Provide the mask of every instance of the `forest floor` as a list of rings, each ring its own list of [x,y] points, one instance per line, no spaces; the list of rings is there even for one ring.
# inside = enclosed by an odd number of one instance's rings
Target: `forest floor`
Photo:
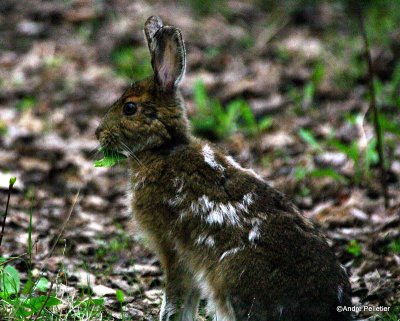
[[[28,2],[3,0],[0,4],[0,207],[4,211],[10,176],[18,178],[12,192],[3,242],[0,248],[0,271],[9,265],[24,286],[30,279],[41,284],[31,291],[32,296],[51,296],[59,300],[41,311],[27,306],[26,313],[42,313],[38,320],[156,320],[161,300],[162,274],[157,258],[147,249],[138,235],[129,209],[127,171],[126,167],[94,168],[93,161],[98,157],[95,130],[102,116],[133,79],[139,79],[150,74],[151,69],[142,29],[147,16],[158,14],[167,22],[180,28],[186,41],[188,66],[182,89],[194,131],[214,142],[233,156],[244,166],[253,168],[271,184],[289,196],[304,213],[320,226],[341,262],[349,272],[353,291],[353,303],[358,306],[384,306],[392,308],[390,313],[381,313],[377,320],[398,320],[400,313],[400,64],[400,33],[392,32],[385,43],[372,43],[372,55],[377,76],[376,82],[378,105],[382,113],[390,207],[385,210],[381,191],[372,117],[368,108],[367,73],[362,40],[348,21],[345,10],[326,3],[293,11],[267,10],[246,1],[220,1],[225,4],[209,12],[196,1],[186,1],[192,5],[161,1],[45,1],[33,0]],[[15,297],[23,295],[23,290],[17,290],[13,297],[0,296],[3,319],[15,313]],[[363,310],[358,317],[367,318],[377,314]],[[249,106],[252,114],[246,117]]]

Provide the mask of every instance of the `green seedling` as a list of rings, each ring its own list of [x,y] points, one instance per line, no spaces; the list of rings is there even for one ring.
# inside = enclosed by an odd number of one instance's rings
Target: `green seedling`
[[[118,301],[120,304],[121,312],[122,316],[122,320],[125,320],[125,314],[123,308],[123,304],[125,300],[124,294],[122,290],[118,289],[116,291],[116,297]]]
[[[390,251],[396,254],[400,254],[400,238],[397,239],[392,241],[389,245],[389,247],[388,245]]]
[[[376,316],[376,321],[397,321],[399,320],[400,312],[400,304],[396,304],[392,306],[391,306],[389,312],[385,312],[384,314]]]
[[[400,137],[400,120],[391,120],[389,119],[385,116],[381,114],[379,116],[379,120],[381,127],[382,131],[385,132],[391,133],[395,135]]]
[[[99,245],[100,245],[96,252],[96,257],[100,260],[110,263],[115,263],[120,257],[120,253],[125,250],[130,248],[131,242],[130,236],[125,232],[122,228],[118,227],[119,233],[112,238],[106,240],[102,239],[98,240]]]
[[[294,172],[294,176],[296,180],[297,181],[301,181],[307,177],[315,178],[322,177],[328,177],[335,181],[337,181],[344,184],[347,183],[347,178],[335,171],[334,169],[330,168],[311,169],[304,167],[296,167]]]
[[[362,247],[360,243],[356,240],[351,240],[347,246],[346,251],[351,254],[356,257],[357,257],[361,256],[362,252]]]
[[[0,297],[4,299],[17,294],[20,292],[20,288],[21,284],[19,274],[17,270],[13,267],[9,265],[5,265],[7,266],[1,268],[0,271]]]
[[[0,314],[5,315],[12,316],[13,320],[24,320],[31,319],[34,315],[39,314],[41,316],[49,318],[51,314],[47,309],[60,304],[61,302],[54,294],[42,295],[39,293],[47,292],[50,286],[48,280],[44,278],[41,278],[35,282],[33,286],[30,287],[29,291],[25,291],[26,285],[21,292],[21,280],[18,271],[12,266],[4,263],[7,262],[5,258],[0,258],[0,262],[5,264],[0,265]]]
[[[16,177],[11,177],[9,180],[9,187],[11,190],[16,182]]]
[[[315,151],[321,152],[323,150],[320,143],[317,140],[313,134],[311,130],[309,130],[301,128],[298,132],[298,134],[303,141],[305,142]]]
[[[364,151],[360,149],[360,147],[357,141],[350,142],[352,144],[347,145],[335,139],[330,140],[329,144],[336,149],[344,153],[348,158],[352,160],[355,168],[354,181],[356,184],[360,184],[363,177],[371,177],[371,169],[372,165],[377,164],[378,160],[378,155],[376,151],[376,140],[375,138],[369,141]]]
[[[16,107],[19,111],[23,111],[28,110],[33,108],[37,105],[37,101],[38,102],[36,97],[24,97],[17,103]]]
[[[32,218],[33,212],[31,207],[30,214],[28,236],[28,249],[26,253],[13,257],[0,257],[0,318],[2,321],[4,317],[8,320],[20,321],[31,320],[38,321],[49,320],[112,320],[106,314],[104,299],[93,298],[89,295],[83,294],[78,297],[66,297],[63,301],[57,297],[56,291],[53,288],[53,284],[57,286],[61,280],[59,276],[56,279],[56,284],[54,284],[44,277],[34,278],[32,274],[32,232],[33,228],[32,223]],[[15,267],[10,264],[19,259],[27,268],[27,281],[22,281],[26,278],[19,273]],[[13,186],[16,182],[16,177],[11,177],[9,181],[9,191],[11,191]],[[63,309],[58,308],[63,303]]]
[[[0,120],[0,136],[5,135],[7,134],[8,130],[7,124],[2,120]]]
[[[392,42],[390,36],[391,32],[398,26],[400,19],[400,2],[391,0],[381,0],[379,1],[367,1],[363,3],[363,7],[366,17],[366,22],[365,24],[369,38],[371,39],[371,43],[382,45],[388,48]]]
[[[152,73],[152,69],[148,55],[148,50],[144,47],[139,47],[135,48],[128,46],[124,46],[115,49],[111,55],[111,59],[116,69],[117,74],[125,78],[130,81],[133,79],[140,79],[144,78],[148,76]]]
[[[187,6],[191,7],[194,14],[201,16],[205,16],[218,12],[223,13],[227,13],[227,9],[228,7],[226,4],[226,0],[215,1],[211,0],[181,0],[182,3]]]
[[[313,104],[315,96],[315,93],[319,86],[323,78],[325,73],[325,69],[324,65],[320,62],[319,62],[314,65],[314,66],[311,78],[308,83],[304,86],[303,91],[302,107],[305,109],[309,107]]]
[[[195,132],[199,135],[214,139],[223,139],[240,130],[242,132],[250,136],[256,135],[261,131],[268,129],[272,124],[272,119],[269,117],[264,117],[257,121],[249,105],[242,99],[236,99],[230,102],[224,107],[221,104],[218,100],[208,97],[204,84],[200,81],[196,81],[194,88],[194,99],[198,112],[192,119],[192,124]]]
[[[374,138],[370,140],[365,148],[361,148],[358,141],[354,140],[350,144],[346,144],[334,138],[330,138],[325,141],[321,141],[317,140],[311,130],[300,129],[298,133],[299,137],[312,148],[314,152],[319,153],[328,148],[332,148],[345,154],[354,164],[354,173],[353,180],[356,185],[360,184],[363,178],[370,178],[372,174],[371,168],[378,163],[378,154],[376,150],[376,146],[377,140]],[[309,171],[303,174],[299,172],[297,175],[301,179],[309,174],[315,177],[328,176],[336,180],[344,182],[347,181],[344,176],[340,175],[334,169],[329,169],[318,170],[314,172]],[[359,120],[358,116],[351,115],[346,118],[351,124],[355,125]]]

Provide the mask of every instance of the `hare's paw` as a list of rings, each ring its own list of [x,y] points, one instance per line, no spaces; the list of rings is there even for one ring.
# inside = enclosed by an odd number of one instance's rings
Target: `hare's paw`
[[[164,294],[161,308],[160,313],[160,321],[195,321],[196,319],[198,307],[200,296],[199,292],[195,289],[194,289],[184,297],[179,299],[170,299],[168,295]]]
[[[164,294],[160,311],[160,321],[173,321],[177,320],[176,316],[178,307],[171,300],[170,301],[168,297],[164,292]]]

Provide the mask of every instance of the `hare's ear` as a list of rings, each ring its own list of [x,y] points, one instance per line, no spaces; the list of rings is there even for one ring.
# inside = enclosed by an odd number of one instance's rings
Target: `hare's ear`
[[[145,31],[151,55],[152,65],[156,80],[159,86],[165,91],[170,91],[176,88],[179,84],[185,71],[186,59],[185,49],[181,33],[177,28],[169,26],[162,26],[162,23],[160,19],[155,17],[150,17],[146,23],[145,27]],[[159,25],[160,26],[157,31],[155,31]]]
[[[147,20],[144,27],[144,31],[149,49],[149,50],[151,54],[153,50],[152,45],[152,40],[157,32],[157,31],[163,27],[163,23],[160,17],[156,16],[150,16]]]

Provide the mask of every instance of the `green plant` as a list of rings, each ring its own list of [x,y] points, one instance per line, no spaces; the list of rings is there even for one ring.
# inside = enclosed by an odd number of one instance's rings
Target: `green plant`
[[[272,119],[269,117],[264,117],[257,121],[249,106],[243,99],[236,99],[228,103],[224,108],[218,100],[209,98],[204,85],[202,81],[197,81],[194,86],[194,100],[198,110],[196,115],[191,119],[194,130],[197,134],[211,138],[218,139],[222,139],[239,130],[248,135],[255,135],[260,131],[268,129],[272,124]]]
[[[330,138],[324,142],[321,142],[316,139],[311,130],[304,129],[300,129],[298,133],[301,139],[309,145],[316,153],[320,153],[327,148],[333,148],[345,154],[353,162],[354,168],[354,174],[353,179],[355,184],[360,184],[363,178],[368,178],[372,176],[371,171],[372,167],[378,163],[378,154],[376,150],[376,138],[369,140],[365,148],[361,148],[357,140],[353,140],[350,144],[346,144],[334,138]],[[343,182],[348,181],[333,169],[328,168],[316,172],[312,172],[314,176],[328,176]],[[347,117],[348,121],[354,125],[359,121],[359,115],[352,115]],[[307,171],[307,175],[312,173]]]
[[[192,8],[192,11],[197,15],[201,16],[205,16],[216,12],[227,13],[227,9],[226,2],[225,0],[216,1],[210,0],[181,0],[182,3]]]
[[[300,181],[306,177],[328,177],[334,180],[345,184],[349,181],[334,169],[329,167],[325,168],[320,168],[314,169],[303,167],[295,167],[295,180]],[[298,134],[302,140],[308,144],[315,152],[319,153],[323,152],[324,149],[322,145],[315,137],[311,130],[301,128],[298,132]]]
[[[116,69],[117,74],[129,80],[146,78],[148,76],[152,73],[152,69],[147,48],[143,47],[137,47],[124,46],[116,48],[112,53],[111,59]]]
[[[217,47],[209,47],[205,49],[204,54],[204,55],[207,60],[211,60],[217,57],[221,54],[221,48],[216,46]]]
[[[116,297],[118,301],[120,304],[121,311],[122,315],[122,320],[125,320],[125,314],[123,308],[123,304],[125,300],[124,294],[122,290],[117,289],[116,292]]]
[[[400,120],[394,120],[396,119],[391,120],[385,116],[381,114],[379,117],[380,124],[381,124],[382,131],[394,134],[395,135],[400,137]]]
[[[344,153],[347,157],[353,161],[355,171],[354,176],[354,181],[357,185],[361,183],[362,178],[366,178],[371,177],[371,166],[377,164],[378,160],[378,155],[376,151],[376,139],[374,138],[367,143],[365,150],[361,149],[359,145],[358,141],[354,140],[349,144],[345,144],[335,139],[331,139],[329,142],[330,145],[336,149]]]
[[[0,120],[0,136],[3,135],[7,134],[8,128],[6,123],[2,120]]]
[[[285,46],[282,45],[277,47],[276,52],[277,60],[282,62],[284,64],[288,64],[292,58],[290,53]]]
[[[302,140],[308,144],[314,151],[320,152],[323,150],[321,145],[316,139],[313,134],[311,130],[309,130],[301,128],[300,130],[299,128],[298,134]]]
[[[376,321],[399,321],[400,311],[400,304],[396,304],[390,307],[390,311],[383,314],[376,317]]]
[[[255,41],[251,34],[246,34],[246,35],[239,39],[240,46],[244,49],[248,50],[249,49],[253,47],[255,43]]]
[[[28,261],[24,260],[23,256],[19,257],[14,257],[8,258],[0,257],[0,315],[12,316],[13,320],[25,320],[32,317],[36,314],[46,316],[48,319],[51,315],[48,309],[61,303],[62,302],[49,292],[45,295],[41,294],[50,288],[48,280],[42,277],[33,281],[31,271],[32,237],[32,210],[30,216],[28,236]],[[21,290],[21,280],[19,272],[9,263],[17,259],[22,259],[28,267],[28,280]],[[4,215],[1,234],[1,239],[4,233],[4,230],[8,209],[11,191],[16,181],[16,177],[11,177],[9,181],[9,190],[6,208]]]
[[[31,320],[38,321],[61,320],[109,320],[103,317],[105,313],[104,299],[99,299],[93,298],[84,294],[78,297],[68,297],[62,300],[58,298],[56,292],[53,288],[54,283],[50,281],[42,275],[38,277],[33,277],[32,270],[33,265],[32,260],[32,231],[33,227],[32,222],[33,212],[31,208],[29,216],[28,239],[27,252],[19,256],[13,257],[0,257],[0,316],[11,320],[20,321]],[[12,263],[17,260],[21,260],[27,268],[27,281],[21,282],[26,278],[19,273]],[[11,177],[9,181],[9,191],[11,191],[16,181],[16,177]],[[3,221],[3,229],[4,227],[9,201],[7,201],[6,209]],[[57,287],[59,284],[60,276],[56,277]],[[63,309],[59,308],[63,303]]]
[[[83,40],[87,42],[91,40],[97,29],[98,30],[101,26],[101,20],[97,18],[88,20],[80,22],[76,26],[76,31],[79,37]]]
[[[82,297],[77,299],[70,302],[70,308],[63,317],[64,320],[105,320],[104,316],[105,310],[104,303],[105,305],[105,300],[102,298],[94,298],[90,297]]]
[[[117,226],[118,230],[118,234],[111,238],[107,240],[100,239],[98,241],[100,245],[96,252],[96,257],[101,260],[107,262],[112,263],[116,262],[119,258],[121,252],[126,249],[130,248],[131,244],[131,240],[129,235],[119,226]]]
[[[38,102],[36,97],[29,96],[23,98],[17,103],[16,107],[19,111],[23,111],[28,110],[33,108],[37,105],[37,101]]]
[[[56,294],[53,290],[53,285],[46,277],[40,277],[33,281],[30,279],[22,285],[20,273],[9,263],[17,259],[23,259],[19,257],[6,258],[0,257],[0,315],[10,317],[10,319],[18,321],[24,321],[29,319],[38,320],[86,320],[101,319],[105,311],[104,302],[103,298],[81,297],[75,298],[69,297],[64,302],[59,298],[57,298]],[[59,315],[57,306],[64,304],[68,304],[68,308],[64,315]],[[31,275],[30,269],[27,274]]]
[[[328,177],[332,179],[341,183],[346,184],[348,180],[347,179],[347,178],[340,174],[338,172],[331,168],[325,168],[313,169],[305,167],[296,167],[294,171],[294,174],[296,181],[301,181],[307,177],[312,178],[324,177]]]
[[[315,93],[323,78],[325,73],[325,67],[322,62],[318,62],[314,64],[313,69],[310,80],[305,85],[303,89],[302,107],[305,109],[309,107],[313,104],[315,97]]]
[[[52,316],[50,309],[55,306],[61,304],[61,300],[56,298],[55,294],[47,292],[50,287],[49,281],[46,278],[42,277],[31,283],[27,282],[21,290],[22,283],[19,272],[11,265],[8,263],[17,258],[4,258],[0,257],[0,315],[6,315],[11,317],[15,320],[26,320],[35,316],[35,315],[39,315],[43,317],[42,320],[49,320]]]
[[[289,86],[288,91],[292,102],[295,107],[295,111],[300,114],[305,112],[304,110],[312,106],[315,99],[315,95],[316,91],[320,85],[325,74],[325,67],[322,62],[318,61],[313,66],[312,72],[309,80],[304,84],[303,88],[299,88],[292,85]]]
[[[400,63],[397,63],[393,70],[393,72],[390,79],[384,82],[378,78],[374,78],[374,86],[376,93],[377,103],[379,106],[383,106],[388,107],[393,109],[397,108],[397,111],[400,107],[400,98],[399,94],[400,86]]]
[[[112,167],[118,164],[120,164],[124,162],[127,158],[126,156],[117,152],[104,149],[100,149],[103,154],[103,158],[99,160],[95,160],[94,162],[94,166],[97,167]]]
[[[375,43],[380,44],[386,46],[390,46],[390,35],[393,30],[399,25],[400,21],[400,2],[391,0],[383,0],[377,1],[370,0],[366,1],[363,1],[363,8],[365,9],[366,21],[365,25],[366,25],[367,32],[371,40],[371,43]]]
[[[353,239],[348,244],[346,249],[348,253],[352,254],[353,256],[357,257],[361,256],[362,252],[362,247],[360,243],[357,240]]]
[[[396,254],[400,254],[400,238],[399,238],[395,240],[394,240],[390,243],[388,247],[390,251]]]

